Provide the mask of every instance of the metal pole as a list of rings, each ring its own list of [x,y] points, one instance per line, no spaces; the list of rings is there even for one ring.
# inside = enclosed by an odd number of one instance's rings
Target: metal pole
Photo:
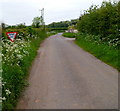
[[[45,27],[44,16],[44,9],[45,8],[41,9],[41,17],[42,21],[41,19],[42,23],[42,27],[44,28],[45,31]]]

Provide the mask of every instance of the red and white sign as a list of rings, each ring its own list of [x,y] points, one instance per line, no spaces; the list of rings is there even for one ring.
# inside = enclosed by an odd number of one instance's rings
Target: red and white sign
[[[7,32],[6,34],[11,41],[14,42],[14,40],[16,37],[18,33],[19,32]]]

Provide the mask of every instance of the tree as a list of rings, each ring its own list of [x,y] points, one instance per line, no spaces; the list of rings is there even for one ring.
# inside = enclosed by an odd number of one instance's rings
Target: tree
[[[39,26],[42,25],[42,21],[41,17],[35,17],[32,22],[33,22],[32,25],[33,27],[37,28],[41,27]]]
[[[25,23],[21,23],[17,25],[17,28],[26,28]]]
[[[112,41],[114,44],[118,44],[119,40],[120,40],[119,35],[120,37],[119,33],[120,25],[119,26],[120,22],[120,2],[103,2],[101,6],[99,7],[95,6],[97,5],[92,5],[89,9],[85,11],[83,15],[82,14],[80,18],[79,19],[79,23],[78,21],[77,27],[80,32],[86,33],[94,35],[99,35],[99,39],[103,41],[111,43]]]

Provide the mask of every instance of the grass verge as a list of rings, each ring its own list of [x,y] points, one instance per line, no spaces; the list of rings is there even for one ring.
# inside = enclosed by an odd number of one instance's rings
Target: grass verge
[[[14,109],[18,101],[18,97],[19,98],[21,93],[26,85],[27,85],[26,78],[27,77],[29,73],[29,69],[32,64],[33,61],[37,54],[37,51],[39,47],[41,42],[47,37],[46,32],[38,30],[39,31],[34,31],[37,33],[32,35],[35,37],[31,38],[30,37],[29,47],[25,47],[27,48],[29,48],[25,50],[29,53],[28,55],[23,57],[23,58],[19,60],[20,61],[18,65],[17,61],[18,62],[18,57],[21,57],[22,55],[17,57],[18,53],[17,51],[17,53],[13,52],[12,53],[16,54],[16,58],[14,60],[10,60],[11,62],[16,60],[16,63],[13,63],[12,65],[4,63],[2,65],[3,70],[2,77],[4,82],[1,84],[4,84],[2,88],[2,96],[4,100],[2,102],[2,107],[3,111],[10,110],[10,109]],[[15,42],[17,43],[13,43],[14,45],[17,44],[16,45],[19,43]],[[11,48],[14,48],[14,47],[11,46]],[[20,52],[23,53],[27,53],[25,52]],[[5,54],[8,52],[4,52]],[[18,48],[14,49],[17,50],[17,49]],[[13,49],[9,49],[11,50]],[[13,56],[15,56],[14,54]],[[8,63],[8,60],[7,61]]]
[[[75,33],[72,33],[66,32],[62,34],[62,36],[71,38],[75,38],[76,37]]]
[[[98,42],[99,41],[90,39],[92,35],[80,34],[69,33],[69,34],[64,33],[63,36],[72,37],[70,36],[75,37],[76,37],[75,43],[86,51],[87,51],[92,54],[96,57],[109,65],[114,67],[114,68],[118,69],[119,72],[120,70],[120,64],[118,63],[119,61],[119,55],[118,55],[120,52],[118,49],[117,47],[117,49],[111,46],[107,46],[109,45],[106,43],[102,43],[102,42],[98,44]]]

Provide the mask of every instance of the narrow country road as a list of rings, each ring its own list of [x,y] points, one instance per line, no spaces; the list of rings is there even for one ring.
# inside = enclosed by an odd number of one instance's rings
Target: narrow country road
[[[68,39],[61,36],[61,34],[57,34],[50,37],[45,40],[38,51],[38,54],[33,64],[30,74],[29,81],[29,85],[26,89],[24,93],[23,93],[17,106],[17,109],[118,109],[118,74],[117,70],[111,67],[97,59],[93,56],[87,52],[84,51],[76,45],[75,45],[73,41]]]

